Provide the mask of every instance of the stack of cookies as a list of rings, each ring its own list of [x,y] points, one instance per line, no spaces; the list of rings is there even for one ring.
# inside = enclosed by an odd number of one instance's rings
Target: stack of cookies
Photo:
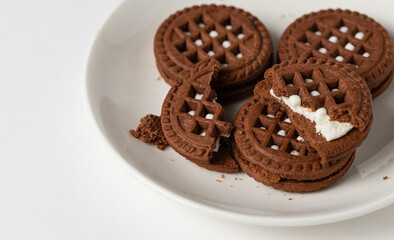
[[[354,159],[355,150],[364,140],[368,134],[372,121],[372,100],[370,92],[363,79],[347,65],[337,63],[331,60],[310,58],[286,61],[274,66],[266,72],[265,79],[255,87],[255,96],[250,100],[239,110],[234,124],[235,128],[232,146],[234,156],[239,163],[243,171],[260,182],[286,191],[303,192],[318,190],[328,186],[337,181],[347,171]]]
[[[364,15],[346,10],[325,10],[305,15],[293,22],[284,32],[279,41],[278,54],[280,63],[271,67],[273,60],[273,50],[271,38],[265,26],[255,17],[249,13],[234,7],[210,5],[201,5],[178,11],[163,22],[155,34],[154,49],[157,66],[163,78],[172,86],[163,103],[160,121],[162,131],[148,131],[146,123],[135,136],[153,136],[162,145],[167,143],[182,156],[200,166],[210,170],[231,173],[241,169],[257,181],[283,191],[304,192],[316,191],[329,186],[340,179],[347,171],[353,162],[356,150],[367,137],[373,120],[372,100],[386,90],[393,76],[394,67],[393,44],[386,30],[378,23]],[[223,104],[249,95],[254,88],[254,96],[239,109],[234,125],[224,120]],[[149,137],[143,137],[143,141],[150,142]],[[157,130],[158,124],[157,119],[153,126]]]

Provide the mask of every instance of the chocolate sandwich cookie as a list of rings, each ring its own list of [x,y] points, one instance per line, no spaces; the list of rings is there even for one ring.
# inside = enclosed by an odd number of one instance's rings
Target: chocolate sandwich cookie
[[[368,88],[362,78],[347,65],[337,63],[333,60],[319,59],[312,58],[307,60],[303,59],[283,62],[279,65],[274,66],[265,73],[266,78],[255,87],[255,96],[250,100],[239,110],[234,125],[234,138],[232,142],[233,155],[243,170],[260,182],[287,191],[304,192],[313,191],[326,187],[338,180],[347,170],[353,161],[355,149],[365,140],[372,122],[372,99]]]
[[[310,192],[320,190],[328,187],[338,181],[347,171],[350,167],[354,160],[355,152],[349,158],[344,166],[332,174],[326,177],[320,179],[312,180],[300,180],[282,179],[279,181],[269,181],[267,178],[268,172],[262,168],[260,166],[247,161],[245,157],[241,154],[237,146],[233,142],[233,154],[235,158],[239,164],[242,170],[249,176],[253,178],[257,181],[262,183],[268,186],[272,186],[276,189],[285,191],[290,192]]]
[[[234,7],[212,5],[193,6],[177,12],[164,21],[157,31],[154,40],[154,49],[157,66],[162,76],[170,85],[175,86],[181,84],[183,80],[189,76],[193,68],[201,63],[210,59],[217,63],[219,74],[216,80],[211,83],[221,99],[224,92],[224,99],[229,98],[231,91],[233,99],[244,95],[249,92],[261,77],[264,72],[272,63],[273,53],[271,37],[263,24],[255,17],[249,13]]]
[[[190,77],[186,79],[178,86],[173,86],[169,91],[162,105],[161,123],[164,134],[170,146],[181,155],[200,166],[213,170],[229,172],[233,172],[238,171],[238,164],[228,154],[220,142],[221,138],[230,136],[232,129],[232,124],[223,121],[224,117],[224,113],[220,104],[216,102],[216,94],[210,85],[211,81],[217,78],[219,70],[218,66],[210,61],[201,64],[193,70]]]
[[[351,64],[356,72],[364,78],[374,98],[381,94],[389,85],[393,76],[394,63],[393,48],[392,40],[386,30],[378,23],[365,15],[347,10],[335,10],[329,9],[311,13],[303,16],[297,19],[285,30],[280,39],[278,50],[279,59],[283,61],[301,57],[330,58],[334,59],[338,62]]]

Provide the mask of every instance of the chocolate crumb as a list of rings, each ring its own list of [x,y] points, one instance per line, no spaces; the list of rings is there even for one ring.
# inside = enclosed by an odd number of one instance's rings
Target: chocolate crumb
[[[239,180],[242,180],[242,178],[239,178]]]
[[[383,179],[384,180],[386,180],[390,178],[388,176],[384,176]]]
[[[294,200],[291,198],[287,199],[290,200]]]
[[[222,173],[221,178],[223,178],[224,180],[225,176],[224,173],[223,175]]]
[[[235,179],[236,180],[238,180],[237,176]]]
[[[168,143],[164,135],[162,130],[160,121],[160,117],[152,114],[149,114],[142,118],[141,117],[140,123],[137,128],[136,130],[131,130],[129,131],[132,136],[136,138],[138,138],[142,141],[146,143],[151,143],[156,144],[158,149],[160,150],[164,150],[165,146],[169,144]]]

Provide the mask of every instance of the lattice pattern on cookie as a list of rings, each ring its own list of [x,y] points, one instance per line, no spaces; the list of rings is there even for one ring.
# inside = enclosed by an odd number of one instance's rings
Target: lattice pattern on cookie
[[[308,58],[311,57],[316,57],[320,58],[325,57],[331,57],[340,62],[353,64],[357,67],[360,67],[369,57],[374,47],[369,40],[374,33],[368,29],[357,26],[357,23],[345,18],[339,18],[337,19],[328,21],[324,21],[324,19],[319,19],[308,28],[308,30],[303,33],[299,34],[295,43],[299,56]]]
[[[187,21],[181,22],[175,27],[171,37],[172,43],[179,52],[184,55],[186,61],[193,65],[210,58],[216,59],[222,66],[226,66],[236,62],[248,54],[252,54],[255,48],[256,42],[253,29],[249,26],[236,19],[240,16],[233,16],[231,12],[222,10],[221,14],[209,12],[206,8],[202,13],[188,15]]]
[[[312,180],[318,178],[322,178],[330,175],[347,162],[346,156],[340,157],[330,157],[326,163],[321,162],[322,159],[316,149],[312,147],[308,141],[303,139],[292,129],[293,125],[285,112],[277,107],[279,106],[261,99],[252,98],[241,107],[234,124],[234,140],[242,155],[250,162],[257,165],[267,171],[282,178],[304,180]],[[272,145],[279,146],[276,150]],[[281,132],[283,129],[285,133]]]
[[[299,95],[303,106],[316,110],[323,107],[327,109],[328,113],[337,109],[343,109],[350,108],[354,102],[350,94],[347,95],[346,83],[342,83],[338,76],[333,75],[328,71],[320,70],[318,67],[310,70],[299,72],[300,71],[289,73],[279,74],[280,79],[286,87],[286,89],[288,96],[295,95]]]
[[[232,124],[223,121],[224,117],[224,113],[222,108],[219,103],[216,103],[216,94],[210,85],[211,81],[217,78],[218,74],[218,69],[217,65],[210,62],[204,62],[193,70],[190,77],[184,80],[180,86],[175,86],[170,89],[163,103],[161,115],[161,122],[164,134],[168,142],[173,149],[188,159],[203,163],[209,163],[213,156],[213,152],[218,148],[218,141],[222,136],[227,137],[231,134]]]
[[[264,147],[283,152],[296,156],[302,157],[316,154],[316,151],[313,149],[308,147],[304,140],[298,133],[294,126],[292,125],[291,121],[287,115],[285,111],[279,111],[271,109],[266,105],[264,105],[260,114],[256,120],[253,128],[253,132],[257,140],[258,140],[262,147]]]
[[[194,82],[189,87],[188,94],[184,98],[184,102],[180,106],[179,112],[177,114],[180,123],[185,132],[187,132],[202,136],[217,138],[220,136],[229,136],[228,127],[228,123],[221,121],[223,118],[223,112],[220,104],[216,103],[215,94],[211,87],[198,84]]]

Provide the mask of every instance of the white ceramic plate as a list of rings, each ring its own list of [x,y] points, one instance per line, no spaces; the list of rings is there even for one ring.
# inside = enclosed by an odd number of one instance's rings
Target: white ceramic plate
[[[86,66],[86,99],[95,123],[103,134],[112,150],[135,174],[155,188],[180,201],[226,218],[241,222],[263,225],[288,226],[314,225],[348,219],[377,210],[394,202],[394,84],[374,102],[374,122],[367,141],[358,149],[355,163],[346,175],[336,184],[325,190],[313,193],[303,194],[287,193],[270,188],[256,182],[243,173],[233,174],[223,174],[205,170],[182,158],[169,147],[163,152],[130,136],[127,131],[136,127],[141,117],[148,113],[159,114],[162,102],[169,88],[157,71],[153,51],[153,40],[155,32],[162,21],[175,11],[199,3],[176,1],[158,1],[126,1],[113,13],[100,30],[91,48]],[[221,1],[216,3],[222,4],[235,5],[253,13],[268,27],[276,46],[282,32],[295,18],[311,11],[333,7],[349,8],[365,13],[379,21],[390,33],[394,33],[393,1],[376,1],[372,4],[368,1],[277,1],[245,1],[239,2]],[[225,108],[227,120],[232,121],[242,101]],[[388,180],[383,180],[383,176],[389,176]]]

